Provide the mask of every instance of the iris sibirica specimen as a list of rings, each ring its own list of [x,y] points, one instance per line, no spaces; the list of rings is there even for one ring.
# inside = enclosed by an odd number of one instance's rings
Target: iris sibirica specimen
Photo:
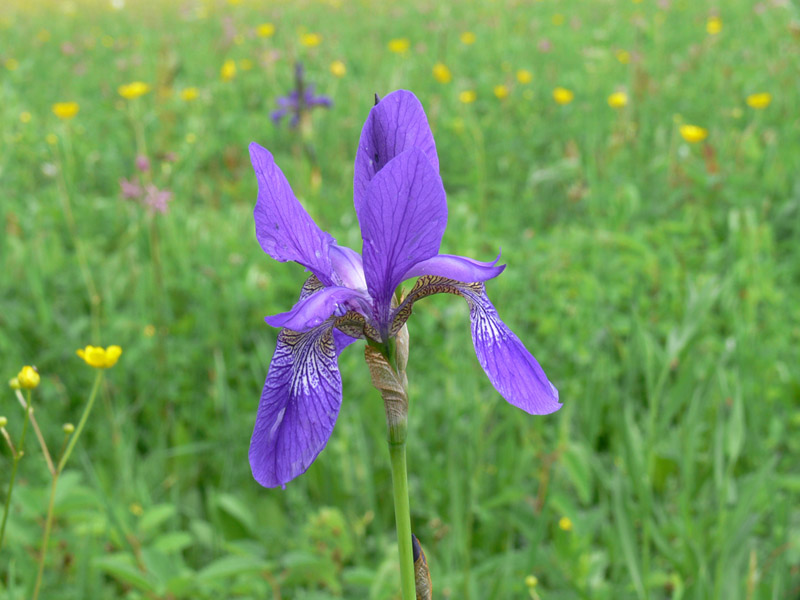
[[[295,68],[295,86],[287,96],[280,97],[276,100],[280,108],[272,112],[270,117],[277,125],[286,115],[291,115],[289,122],[291,127],[296,127],[301,123],[302,117],[316,107],[330,108],[332,104],[331,98],[327,96],[314,94],[314,85],[306,82],[304,76],[304,69],[302,63],[296,63]]]
[[[409,343],[405,324],[416,301],[438,292],[461,296],[469,306],[472,336],[477,358],[495,388],[508,402],[531,414],[548,414],[560,408],[558,393],[530,352],[500,318],[486,294],[484,282],[499,275],[505,266],[439,252],[447,221],[447,207],[435,143],[422,106],[411,92],[398,90],[375,102],[363,127],[355,159],[354,202],[363,242],[361,253],[337,244],[333,237],[319,228],[300,204],[271,154],[256,143],[249,146],[259,188],[254,214],[257,239],[264,251],[279,262],[296,261],[311,271],[292,310],[266,318],[267,323],[281,329],[261,398],[249,453],[253,477],[265,487],[281,486],[306,471],[327,443],[336,422],[342,398],[342,383],[336,360],[341,351],[359,338],[367,340],[366,354],[374,384],[380,390],[386,406],[402,567],[411,561],[411,530],[399,522],[407,519],[408,501],[405,479],[405,452],[407,400],[405,365]],[[418,278],[408,294],[402,297],[396,290],[403,281]]]

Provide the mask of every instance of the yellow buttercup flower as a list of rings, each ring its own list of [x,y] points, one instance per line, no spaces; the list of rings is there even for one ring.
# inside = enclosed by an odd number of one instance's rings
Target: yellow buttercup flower
[[[52,111],[59,119],[66,120],[71,119],[77,115],[80,109],[78,102],[60,102],[52,105]]]
[[[571,531],[573,527],[573,522],[567,517],[565,516],[560,519],[558,524],[560,529],[564,531]]]
[[[31,121],[32,117],[31,113],[27,111],[23,111],[20,115],[20,120],[23,124],[27,124]]]
[[[322,41],[322,36],[317,33],[306,33],[300,36],[300,42],[302,46],[309,47],[315,47],[319,45]]]
[[[574,93],[570,90],[562,87],[556,87],[553,91],[553,97],[556,102],[561,105],[566,105],[573,101],[574,97]]]
[[[237,70],[236,64],[234,60],[228,58],[223,64],[220,71],[221,77],[223,81],[230,81],[236,76]]]
[[[766,92],[763,92],[750,95],[746,98],[746,102],[751,108],[756,109],[763,109],[770,105],[772,99],[771,94]]]
[[[432,71],[433,75],[436,80],[440,83],[449,83],[452,79],[452,74],[449,68],[444,64],[439,62],[434,65]]]
[[[472,90],[467,90],[460,92],[459,97],[460,102],[467,104],[474,102],[477,98],[476,92]]]
[[[109,368],[114,366],[117,362],[122,352],[121,346],[113,345],[105,348],[88,345],[83,349],[79,349],[75,352],[81,358],[90,366],[97,368]]]
[[[470,31],[466,31],[460,34],[460,39],[463,44],[468,45],[475,43],[476,39],[476,35]]]
[[[706,25],[706,29],[709,35],[714,35],[719,34],[722,29],[722,23],[721,19],[717,16],[713,16],[708,19]]]
[[[679,131],[684,140],[690,143],[695,143],[700,142],[706,139],[708,135],[708,130],[701,127],[689,124],[684,124],[679,127]]]
[[[7,58],[4,63],[6,69],[10,71],[14,71],[18,69],[19,65],[19,63],[16,59],[12,58]]]
[[[195,87],[189,87],[184,89],[180,92],[180,96],[183,100],[188,102],[196,99],[199,95],[199,90]]]
[[[608,103],[610,107],[615,108],[621,108],[625,107],[628,103],[628,97],[626,93],[619,91],[611,94],[608,98]]]
[[[30,366],[24,366],[18,374],[16,378],[19,383],[19,386],[23,389],[34,389],[40,384],[40,376],[34,367]]]
[[[146,94],[150,91],[150,86],[146,83],[139,81],[135,81],[128,84],[120,85],[117,90],[120,96],[129,100],[138,98]]]
[[[523,69],[519,69],[516,74],[517,81],[521,84],[529,84],[533,79],[533,74],[529,70]]]
[[[628,64],[631,58],[630,54],[627,50],[621,49],[617,49],[615,52],[615,56],[618,61],[622,64]]]
[[[499,99],[502,100],[508,97],[509,93],[508,87],[504,85],[498,85],[493,88],[494,95]]]
[[[256,29],[257,35],[260,37],[268,38],[275,34],[275,26],[271,23],[267,22],[259,25]]]
[[[388,45],[388,49],[392,52],[400,54],[406,53],[410,48],[410,40],[407,38],[396,38],[389,41]]]
[[[330,72],[335,76],[340,78],[344,76],[347,71],[346,66],[344,62],[340,60],[334,60],[330,65]]]

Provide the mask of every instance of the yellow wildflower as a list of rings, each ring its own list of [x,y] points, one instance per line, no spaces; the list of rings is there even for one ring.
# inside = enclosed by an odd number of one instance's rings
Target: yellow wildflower
[[[128,84],[120,85],[117,90],[120,96],[129,100],[137,98],[147,94],[150,90],[150,86],[146,83],[139,81],[135,81]]]
[[[237,70],[236,64],[234,60],[228,58],[223,64],[220,71],[222,80],[225,81],[230,81],[236,76]]]
[[[562,87],[556,87],[553,91],[553,97],[556,102],[561,105],[566,105],[573,101],[574,97],[574,93],[570,90]]]
[[[306,33],[300,36],[300,42],[302,46],[309,47],[314,47],[319,45],[322,41],[322,36],[317,33]]]
[[[628,103],[628,95],[624,92],[621,91],[613,93],[609,96],[607,100],[610,107],[615,108],[621,108],[625,107]]]
[[[563,516],[559,521],[558,525],[561,530],[566,531],[571,531],[573,528],[573,524],[571,520],[567,517]]]
[[[509,90],[507,86],[503,85],[498,85],[493,88],[494,95],[499,99],[502,100],[509,96]]]
[[[400,54],[406,53],[410,47],[410,40],[407,38],[396,38],[390,40],[388,44],[388,49],[392,52]]]
[[[19,68],[19,63],[16,59],[12,58],[7,58],[4,63],[6,69],[10,71],[14,71]]]
[[[50,133],[46,135],[45,139],[48,144],[52,146],[55,146],[58,142],[58,138],[55,134],[51,133]]]
[[[330,65],[330,72],[335,76],[340,78],[344,76],[347,71],[346,66],[344,62],[340,60],[334,60]]]
[[[689,124],[684,124],[679,127],[680,134],[684,139],[686,141],[690,143],[695,143],[700,142],[706,139],[708,135],[708,130],[701,127]]]
[[[20,115],[20,120],[23,124],[27,124],[31,121],[32,117],[31,113],[27,111],[23,111]]]
[[[199,90],[195,87],[189,87],[184,89],[180,92],[180,96],[183,100],[188,102],[196,99],[199,95]]]
[[[120,346],[114,345],[105,348],[87,345],[85,349],[79,349],[75,352],[81,358],[90,366],[97,368],[109,368],[114,366],[117,362],[122,350]]]
[[[622,64],[628,64],[631,58],[630,54],[627,50],[621,49],[617,49],[615,52],[615,56],[618,61]]]
[[[460,92],[459,97],[460,102],[467,104],[474,102],[477,98],[476,92],[472,90],[467,90]]]
[[[714,35],[719,34],[722,29],[722,23],[721,19],[717,16],[713,16],[708,19],[706,25],[706,29],[709,35]]]
[[[270,38],[275,32],[275,25],[269,22],[260,24],[256,29],[258,37]]]
[[[40,376],[34,367],[25,365],[20,371],[17,376],[18,383],[22,389],[34,389],[40,384]]]
[[[529,70],[523,69],[519,69],[516,74],[517,81],[521,84],[529,84],[533,79],[533,74]]]
[[[771,94],[766,92],[751,94],[746,98],[746,102],[751,108],[756,109],[763,109],[770,105],[772,99]]]
[[[564,24],[565,18],[563,14],[554,14],[551,19],[552,23],[556,26],[560,26]]]
[[[463,44],[468,45],[475,43],[476,39],[476,35],[470,31],[466,31],[460,34],[460,39]]]
[[[52,105],[52,111],[59,119],[66,120],[71,119],[77,115],[80,109],[78,102],[60,102]]]
[[[452,79],[452,74],[449,68],[444,64],[438,61],[434,66],[432,70],[433,75],[436,80],[440,83],[449,83]]]
[[[249,59],[245,58],[246,59],[241,59],[239,62],[239,68],[243,71],[247,71],[252,70],[253,66],[253,61]]]

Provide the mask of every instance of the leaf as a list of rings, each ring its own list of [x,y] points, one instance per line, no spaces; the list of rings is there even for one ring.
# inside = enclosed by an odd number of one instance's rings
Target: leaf
[[[178,553],[182,551],[193,544],[194,539],[188,532],[172,532],[164,534],[156,538],[153,543],[153,547],[166,554]]]
[[[222,494],[216,497],[215,502],[218,509],[237,523],[247,532],[254,537],[258,537],[257,533],[256,520],[253,514],[250,510],[241,500],[234,496],[229,494]]]
[[[274,570],[274,564],[251,556],[226,556],[214,561],[197,574],[197,580],[206,583],[233,577],[248,573],[259,573]]]
[[[146,573],[142,573],[134,563],[133,559],[128,555],[124,554],[108,555],[92,560],[95,567],[107,573],[121,582],[129,584],[139,590],[147,592],[155,592],[157,586]]]
[[[144,533],[149,533],[158,528],[165,522],[172,518],[176,513],[176,509],[174,505],[170,504],[159,504],[152,507],[148,508],[139,521],[139,530]]]

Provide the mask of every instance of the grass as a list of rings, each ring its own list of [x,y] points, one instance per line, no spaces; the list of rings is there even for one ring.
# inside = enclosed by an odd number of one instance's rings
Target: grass
[[[501,248],[508,269],[487,288],[499,312],[542,363],[566,405],[553,416],[533,418],[505,404],[479,369],[470,344],[466,306],[455,297],[433,297],[418,305],[411,322],[409,457],[412,527],[426,550],[437,598],[790,599],[800,591],[799,347],[800,217],[797,6],[786,3],[517,2],[436,3],[418,0],[394,6],[352,2],[138,4],[116,11],[98,2],[15,2],[0,8],[2,226],[0,296],[0,372],[11,378],[23,364],[37,364],[43,382],[34,394],[35,411],[51,449],[60,443],[62,423],[78,419],[94,374],[73,353],[87,343],[120,344],[125,352],[106,378],[95,412],[59,485],[43,598],[79,598],[396,598],[399,590],[384,417],[357,345],[340,358],[345,397],[335,433],[312,468],[283,491],[261,489],[252,479],[245,454],[276,335],[262,317],[291,307],[304,276],[299,266],[272,262],[255,243],[251,213],[257,189],[245,148],[253,140],[269,148],[311,215],[342,244],[361,247],[352,204],[352,163],[361,126],[375,94],[403,87],[419,95],[434,130],[451,214],[442,251],[488,259]],[[32,589],[49,488],[47,468],[29,435],[0,560],[0,599],[25,599]],[[335,105],[312,119],[322,185],[316,185],[293,130],[268,120],[277,97],[290,89],[295,59]],[[120,196],[118,180],[135,175],[135,156],[147,151],[157,185],[175,192],[168,215],[154,215]],[[10,390],[0,406],[17,441],[24,419]],[[117,95],[117,85],[146,81],[153,91],[131,102]],[[679,135],[680,122],[708,128],[707,141],[688,145]],[[62,100],[81,104],[75,119],[59,122],[49,108]],[[773,103],[761,111],[746,106],[747,95],[770,91]],[[625,109],[611,110],[605,98],[621,88],[630,98]],[[560,107],[550,96],[557,85],[574,91],[574,102]],[[430,70],[441,60],[454,74],[451,83],[437,83]],[[1,494],[13,460],[5,447],[0,454]],[[230,58],[240,67],[233,81],[221,81],[219,69]],[[316,48],[299,45],[300,29],[323,35]],[[405,37],[412,43],[404,55],[388,51],[388,40]],[[706,32],[707,20],[718,13],[724,26],[716,36]],[[255,26],[274,22],[274,37],[257,37]],[[342,59],[348,72],[338,79],[327,68]],[[196,86],[200,97],[187,103],[177,93]],[[515,80],[518,68],[535,74],[529,85]],[[463,90],[476,90],[475,103],[459,102]],[[511,91],[503,101],[492,93],[502,83]],[[463,31],[475,32],[474,45],[459,40]]]

